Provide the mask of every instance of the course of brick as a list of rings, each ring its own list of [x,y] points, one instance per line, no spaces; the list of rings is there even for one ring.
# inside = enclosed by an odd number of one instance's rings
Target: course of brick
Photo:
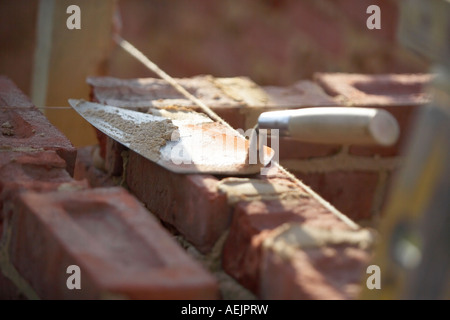
[[[75,164],[76,150],[64,136],[47,121],[45,117],[17,88],[11,81],[3,77],[0,80],[0,116],[2,132],[0,142],[0,298],[55,299],[216,299],[220,297],[216,279],[183,251],[173,238],[137,199],[121,187],[104,187],[110,183],[91,156],[93,151],[85,148]],[[81,290],[69,290],[66,284],[68,278],[67,267],[72,265],[80,266],[81,273]],[[73,169],[78,180],[72,179]],[[93,184],[100,188],[92,189]]]
[[[398,142],[391,147],[369,146],[345,146],[334,144],[318,144],[298,141],[288,138],[281,138],[279,144],[279,155],[280,163],[354,221],[371,222],[378,219],[386,199],[392,178],[401,163],[401,154],[417,108],[426,104],[430,99],[424,92],[431,78],[429,74],[398,75],[328,74],[320,73],[314,76],[315,82],[306,80],[299,81],[288,87],[267,86],[259,87],[248,78],[215,78],[207,76],[179,79],[182,84],[234,127],[246,130],[253,127],[262,112],[280,109],[331,106],[349,106],[385,109],[393,115],[399,123],[401,133]],[[176,104],[197,109],[193,104],[161,80],[151,78],[124,80],[112,78],[89,78],[88,82],[92,88],[92,99],[97,102],[122,107],[128,107],[145,112],[150,108],[163,108]],[[101,150],[105,160],[108,172],[115,172],[120,176],[122,163],[121,150],[115,143],[107,149],[107,139],[99,133]]]

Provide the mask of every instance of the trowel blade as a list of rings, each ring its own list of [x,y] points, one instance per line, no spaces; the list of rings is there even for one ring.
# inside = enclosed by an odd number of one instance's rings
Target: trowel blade
[[[202,114],[193,112],[188,114],[180,114],[187,111],[173,111],[172,121],[165,117],[80,100],[70,99],[69,103],[83,118],[100,131],[133,151],[173,172],[180,173],[197,173],[227,175],[242,175],[259,173],[261,168],[270,162],[274,154],[272,149],[265,147],[259,151],[264,153],[258,157],[258,164],[248,164],[248,157],[249,141],[225,126],[211,120]]]

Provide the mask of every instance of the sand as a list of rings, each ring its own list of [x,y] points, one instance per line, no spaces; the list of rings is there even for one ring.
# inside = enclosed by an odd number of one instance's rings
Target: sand
[[[119,114],[112,113],[101,110],[88,110],[83,114],[88,117],[92,117],[101,118],[113,127],[118,129],[124,133],[123,138],[120,142],[128,144],[131,149],[140,154],[154,161],[158,161],[160,156],[160,148],[166,144],[166,142],[171,140],[172,135],[177,128],[170,119],[141,123],[138,124],[132,121],[123,119]]]

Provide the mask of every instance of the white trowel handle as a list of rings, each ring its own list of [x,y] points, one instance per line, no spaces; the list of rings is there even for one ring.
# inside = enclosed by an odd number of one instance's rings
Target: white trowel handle
[[[372,145],[374,144],[386,146],[393,145],[397,140],[399,136],[399,126],[396,120],[391,114],[384,110],[380,109],[348,107],[318,107],[314,108],[306,108],[294,110],[289,110],[265,112],[260,115],[258,121],[258,125],[260,129],[279,129],[281,135],[288,136],[301,141],[316,143],[339,144],[357,144]]]

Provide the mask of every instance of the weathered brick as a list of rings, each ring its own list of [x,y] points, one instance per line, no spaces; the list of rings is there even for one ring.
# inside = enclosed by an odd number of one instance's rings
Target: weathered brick
[[[39,297],[45,299],[89,299],[112,298],[149,299],[213,299],[218,297],[217,286],[212,276],[205,271],[182,250],[162,227],[143,207],[136,199],[120,188],[99,189],[73,192],[54,192],[43,194],[28,192],[21,194],[9,208],[6,222],[9,259],[19,273],[34,289]],[[78,265],[81,270],[81,290],[68,290],[66,286],[68,276],[66,272],[68,265]]]
[[[428,74],[394,74],[376,75],[333,73],[317,73],[314,78],[324,89],[327,93],[335,97],[337,101],[345,105],[357,107],[379,108],[384,109],[393,115],[399,124],[400,128],[400,136],[397,143],[390,147],[366,146],[350,146],[350,154],[366,156],[380,155],[381,156],[390,156],[399,155],[410,132],[415,113],[418,108],[429,102],[430,97],[425,91],[426,87],[433,77]]]
[[[82,181],[78,182],[73,180],[65,169],[66,165],[65,161],[57,155],[57,152],[51,150],[40,152],[0,152],[0,212],[3,207],[3,202],[8,200],[23,191],[29,191],[44,192],[62,189],[82,189],[87,187],[87,183]]]
[[[316,173],[304,173],[294,172],[296,176],[315,191],[322,197],[351,219],[355,221],[370,219],[372,216],[372,207],[379,179],[379,172],[349,171],[334,171],[336,172]]]
[[[244,286],[256,294],[260,294],[259,284],[262,253],[262,243],[269,236],[271,231],[283,224],[288,223],[297,222],[307,226],[328,229],[337,229],[348,230],[350,227],[331,212],[325,208],[316,200],[310,196],[300,197],[301,198],[281,200],[280,199],[243,202],[238,203],[235,208],[229,234],[223,250],[222,261],[223,267],[225,271],[236,279]]]
[[[234,78],[214,78],[210,76],[198,76],[193,78],[177,79],[181,84],[205,103],[234,128],[248,129],[254,126],[260,113],[271,110],[282,108],[293,108],[336,105],[336,101],[332,99],[316,84],[310,81],[300,81],[288,87],[279,87],[273,86],[259,87],[248,79]],[[119,107],[131,107],[145,112],[149,107],[164,107],[175,105],[189,107],[196,111],[201,111],[200,108],[177,92],[167,83],[161,80],[150,78],[137,80],[137,79],[124,80],[106,77],[89,78],[88,83],[92,86],[91,96],[92,101]]]
[[[227,228],[230,222],[231,210],[227,203],[226,195],[218,192],[217,187],[219,180],[212,175],[180,174],[173,173],[130,150],[126,173],[126,182],[130,190],[154,213],[162,220],[174,227],[201,252],[208,252],[221,235]]]
[[[282,226],[273,232],[269,238],[264,241],[260,282],[261,280],[261,298],[270,300],[303,299],[321,300],[326,299],[356,299],[360,291],[363,277],[371,255],[371,248],[374,238],[368,230],[352,231],[342,231],[307,228],[298,225],[292,224]]]
[[[66,161],[68,173],[73,174],[76,156],[76,150],[67,138],[53,126],[37,108],[33,106],[27,97],[9,80],[4,77],[0,79],[0,97],[2,106],[0,112],[0,148],[3,150],[20,151],[27,150],[31,151],[46,150],[54,150]]]
[[[31,101],[9,78],[0,75],[0,107],[12,106],[17,108],[22,107],[28,108],[33,106]]]

